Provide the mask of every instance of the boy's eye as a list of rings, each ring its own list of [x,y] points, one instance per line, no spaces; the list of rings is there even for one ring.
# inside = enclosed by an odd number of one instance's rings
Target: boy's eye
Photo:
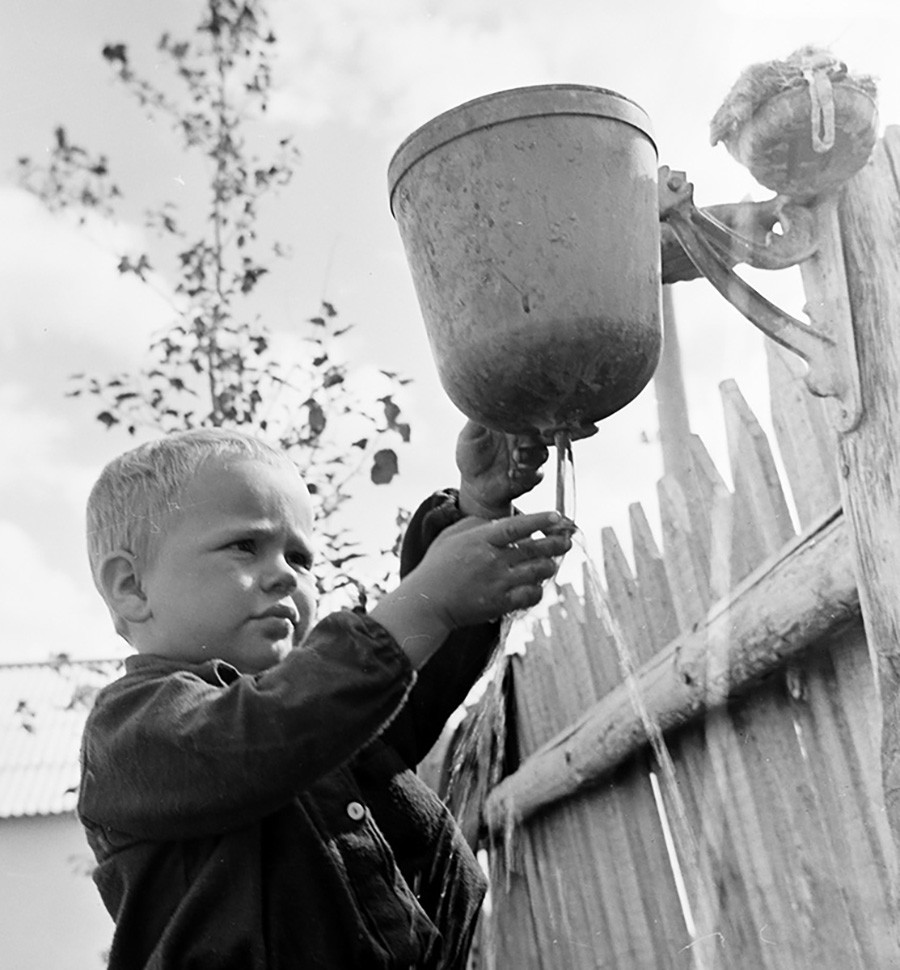
[[[254,539],[239,539],[230,543],[230,547],[238,551],[250,553],[255,552],[256,546]]]
[[[309,570],[312,566],[312,557],[306,552],[294,552],[288,554],[286,558],[289,563],[293,568],[298,569]]]

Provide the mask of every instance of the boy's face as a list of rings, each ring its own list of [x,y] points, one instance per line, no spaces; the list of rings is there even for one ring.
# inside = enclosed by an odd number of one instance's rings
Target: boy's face
[[[299,476],[289,468],[274,467],[252,459],[221,458],[206,462],[182,495],[181,510],[173,514],[157,544],[152,561],[140,579],[151,615],[134,630],[135,646],[141,651],[197,662],[213,658],[223,659],[243,672],[255,673],[273,665],[304,640],[311,627],[315,605],[315,582],[311,571],[313,514],[308,493]]]

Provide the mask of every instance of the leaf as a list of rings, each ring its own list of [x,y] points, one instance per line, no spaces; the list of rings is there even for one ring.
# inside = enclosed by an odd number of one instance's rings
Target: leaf
[[[96,419],[102,423],[108,429],[120,420],[108,411],[104,411],[97,414]]]
[[[248,267],[244,272],[241,279],[240,288],[242,294],[246,294],[250,292],[259,280],[258,279],[269,271],[263,267]]]
[[[344,382],[345,377],[342,371],[339,367],[332,367],[326,374],[323,380],[323,388],[328,388]]]
[[[398,373],[398,372],[380,369],[380,373],[386,377],[391,381],[401,386],[406,386],[414,381],[410,378],[401,378]]]
[[[326,426],[326,417],[323,409],[314,399],[310,399],[307,403],[309,415],[309,424],[311,432],[315,436],[320,435]]]
[[[127,49],[124,43],[108,44],[103,47],[102,52],[102,57],[111,63],[120,62],[124,68],[127,64]]]
[[[371,480],[376,484],[389,484],[397,474],[399,470],[397,457],[395,452],[391,449],[381,449],[374,454],[372,467],[370,472]]]
[[[141,254],[137,262],[132,262],[131,258],[127,255],[121,257],[117,266],[118,271],[123,274],[128,273],[133,273],[141,279],[147,281],[144,272],[152,268],[146,254]]]
[[[362,558],[363,554],[358,552],[350,552],[345,555],[331,559],[331,564],[337,568],[342,568],[347,563],[356,559]]]
[[[384,413],[387,424],[390,429],[396,428],[396,420],[400,414],[400,409],[393,400],[391,396],[389,395],[379,399],[384,407]]]

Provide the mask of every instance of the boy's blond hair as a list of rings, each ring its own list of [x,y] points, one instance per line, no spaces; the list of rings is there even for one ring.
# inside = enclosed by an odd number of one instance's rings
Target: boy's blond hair
[[[171,434],[139,446],[115,458],[103,469],[90,494],[87,505],[87,543],[89,560],[95,585],[103,593],[99,572],[105,557],[117,550],[125,550],[142,560],[150,561],[154,553],[155,541],[161,534],[168,516],[179,510],[182,492],[208,459],[223,457],[256,460],[271,465],[297,468],[284,452],[259,439],[238,431],[218,429],[195,429]]]

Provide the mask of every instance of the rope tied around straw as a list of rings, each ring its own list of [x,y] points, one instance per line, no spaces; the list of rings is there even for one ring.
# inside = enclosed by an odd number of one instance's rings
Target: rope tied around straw
[[[832,57],[819,51],[803,56],[801,63],[802,75],[808,85],[811,103],[811,139],[814,151],[821,154],[830,151],[834,144],[835,136],[835,110],[834,97],[829,72],[833,63]]]

